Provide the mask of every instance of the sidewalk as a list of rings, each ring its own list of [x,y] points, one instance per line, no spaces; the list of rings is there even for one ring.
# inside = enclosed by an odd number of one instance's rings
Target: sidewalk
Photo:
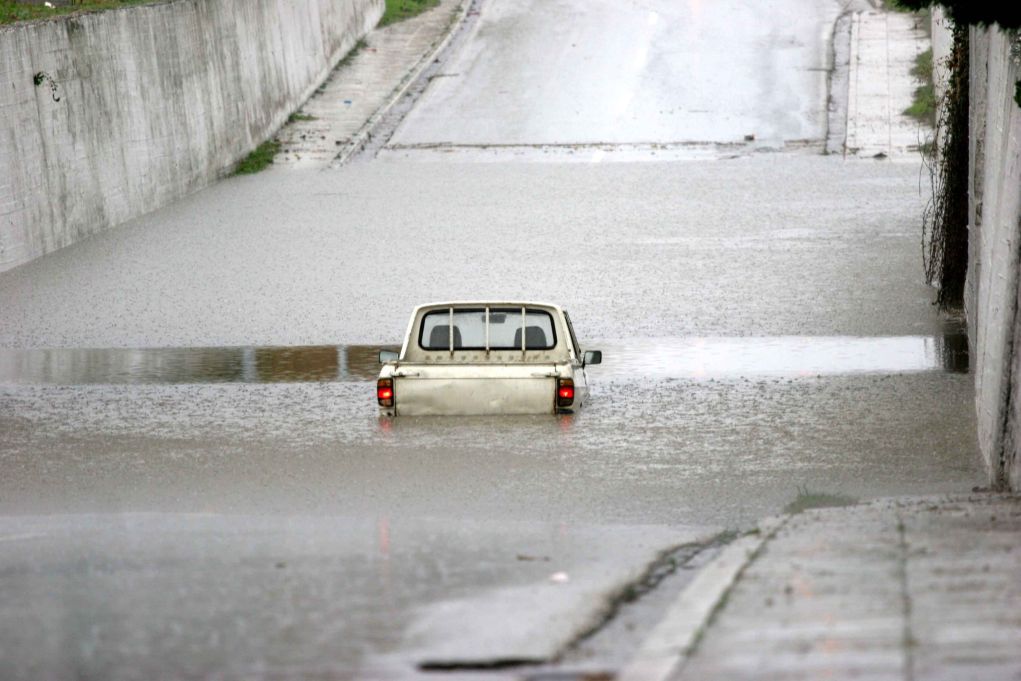
[[[908,156],[917,160],[919,146],[930,132],[929,126],[901,113],[912,104],[915,90],[920,84],[911,73],[917,55],[930,47],[930,41],[919,17],[913,14],[881,11],[864,11],[851,14],[846,31],[839,31],[835,39],[847,41],[849,32],[849,49],[840,44],[836,45],[837,64],[833,79],[833,103],[838,112],[845,114],[843,135],[839,134],[840,115],[831,116],[831,133],[827,148],[830,153],[871,157],[881,154],[893,158]]]
[[[379,115],[389,107],[405,87],[410,84],[444,42],[463,11],[463,0],[442,0],[438,6],[420,15],[370,32],[360,48],[356,47],[339,65],[312,97],[300,108],[299,113],[278,132],[277,138],[281,143],[281,150],[274,159],[274,168],[325,168],[339,156],[347,156],[358,151]]]
[[[959,497],[889,499],[853,507],[811,510],[780,521],[773,535],[766,529],[730,587],[717,590],[714,613],[702,624],[688,651],[678,649],[672,666],[662,679],[1021,679],[1021,496],[976,494]]]

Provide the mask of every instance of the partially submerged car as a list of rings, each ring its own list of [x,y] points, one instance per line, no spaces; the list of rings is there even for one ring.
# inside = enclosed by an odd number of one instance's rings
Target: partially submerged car
[[[414,309],[400,353],[382,350],[378,356],[383,365],[377,381],[377,399],[382,416],[411,415],[555,414],[574,412],[582,406],[589,395],[585,366],[601,363],[601,351],[583,352],[576,338],[568,313],[556,305],[531,302],[452,302],[423,305]]]

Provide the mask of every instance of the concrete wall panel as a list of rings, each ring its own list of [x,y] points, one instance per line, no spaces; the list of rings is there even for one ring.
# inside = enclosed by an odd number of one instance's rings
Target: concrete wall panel
[[[0,27],[0,272],[158,207],[209,184],[271,134],[318,86],[336,63],[378,22],[383,10],[383,0],[178,0],[157,4]]]
[[[1021,295],[1019,272],[1021,265],[1021,109],[1014,100],[1014,84],[1021,76],[1017,55],[1016,38],[996,29],[972,29],[971,35],[973,60],[971,66],[972,176],[971,181],[972,245],[978,248],[971,254],[977,302],[974,312],[968,311],[974,326],[976,401],[979,444],[989,466],[992,482],[1019,486],[1018,445],[1021,441],[1021,319],[1017,312]]]
[[[978,293],[983,261],[978,257],[982,251],[981,226],[982,183],[984,178],[984,154],[986,103],[988,95],[988,40],[982,38],[982,32],[971,31],[969,37],[969,104],[969,260],[964,293],[964,304],[967,314],[969,342],[972,355],[977,356],[978,319],[981,312],[978,303]]]

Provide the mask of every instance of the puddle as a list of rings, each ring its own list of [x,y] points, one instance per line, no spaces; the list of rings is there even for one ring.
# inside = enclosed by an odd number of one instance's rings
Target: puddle
[[[592,376],[711,379],[745,376],[801,376],[932,371],[968,372],[968,345],[963,333],[943,336],[867,337],[668,338],[636,339],[591,344],[604,351],[604,365],[589,368]],[[322,382],[374,380],[379,370],[377,359],[379,349],[398,350],[396,345],[349,345],[343,346],[150,348],[142,349],[0,349],[0,383],[97,384]]]

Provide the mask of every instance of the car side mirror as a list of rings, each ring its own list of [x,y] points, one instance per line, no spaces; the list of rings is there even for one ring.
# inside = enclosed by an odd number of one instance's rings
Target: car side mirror
[[[588,365],[594,365],[601,364],[602,360],[602,352],[597,350],[595,351],[586,351],[584,354],[583,364],[587,366]]]
[[[378,357],[379,363],[384,364],[384,363],[397,361],[399,358],[399,353],[394,351],[385,350],[381,350]]]

